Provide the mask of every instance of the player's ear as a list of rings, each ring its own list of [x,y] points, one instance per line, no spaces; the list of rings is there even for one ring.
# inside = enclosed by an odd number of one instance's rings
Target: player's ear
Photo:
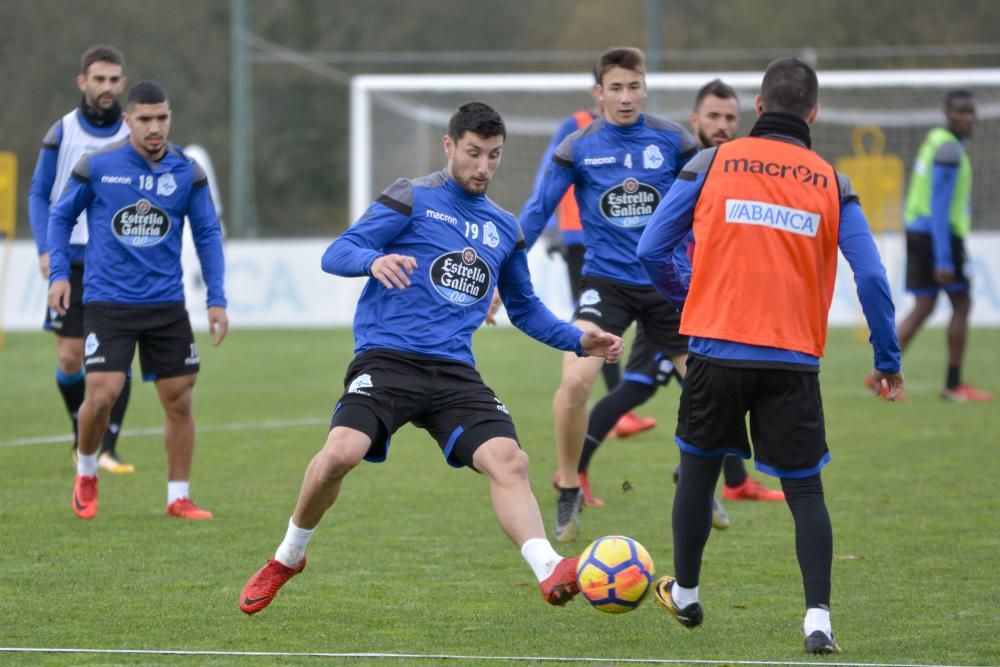
[[[443,148],[447,157],[449,160],[452,158],[455,151],[455,144],[449,134],[445,134],[442,139],[443,143]]]
[[[81,93],[85,92],[86,75],[81,73],[76,76],[76,83]]]
[[[757,116],[763,115],[764,111],[762,98],[759,94],[754,97],[754,106]]]
[[[811,110],[806,120],[807,124],[811,126],[815,121],[818,116],[821,107],[818,102]]]
[[[698,113],[693,111],[689,117],[689,123],[692,128],[696,131],[698,130]]]

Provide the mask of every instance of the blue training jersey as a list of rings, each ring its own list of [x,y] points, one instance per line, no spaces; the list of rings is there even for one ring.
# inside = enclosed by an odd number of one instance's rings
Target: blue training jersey
[[[498,288],[511,321],[524,332],[547,345],[581,354],[579,329],[557,318],[535,295],[530,280],[523,237],[516,219],[485,196],[470,194],[443,171],[415,179],[400,179],[382,193],[361,219],[329,246],[322,259],[323,271],[340,276],[369,276],[372,263],[379,257],[392,253],[414,257],[418,268],[410,276],[410,287],[388,289],[372,277],[366,285],[359,300],[354,321],[355,351],[357,355],[372,349],[389,349],[475,365],[471,347],[471,334],[483,323],[494,289]]]
[[[159,162],[150,162],[140,155],[125,138],[81,159],[74,168],[67,188],[50,213],[48,229],[48,245],[51,269],[50,282],[70,279],[70,234],[77,216],[86,209],[89,238],[85,253],[84,302],[136,305],[157,305],[184,302],[183,275],[181,262],[182,234],[185,215],[189,220],[207,291],[207,305],[225,307],[224,266],[220,227],[203,170],[172,144]]]
[[[679,124],[653,116],[642,114],[634,125],[618,126],[601,118],[566,137],[556,150],[543,179],[523,209],[520,220],[528,247],[532,246],[543,230],[547,221],[570,185],[574,185],[583,231],[583,240],[586,250],[582,274],[594,275],[630,285],[648,286],[652,283],[636,259],[636,247],[644,227],[683,166],[698,150],[693,136]]]

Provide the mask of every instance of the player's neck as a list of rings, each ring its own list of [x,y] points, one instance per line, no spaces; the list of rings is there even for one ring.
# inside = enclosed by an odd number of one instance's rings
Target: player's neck
[[[80,104],[80,111],[87,122],[96,127],[106,127],[115,124],[121,119],[122,115],[121,107],[116,100],[112,106],[106,110],[89,106],[85,97],[83,97]]]
[[[157,152],[150,152],[142,146],[135,140],[133,135],[130,135],[129,140],[132,147],[141,157],[150,162],[159,162],[166,155],[167,146],[165,142]]]

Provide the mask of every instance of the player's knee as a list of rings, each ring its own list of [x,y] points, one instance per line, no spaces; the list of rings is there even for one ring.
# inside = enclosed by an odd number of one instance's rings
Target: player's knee
[[[92,413],[99,415],[109,415],[114,404],[117,399],[118,393],[109,387],[88,387],[86,398],[85,402]]]
[[[496,479],[528,479],[529,457],[512,438],[495,438],[481,445],[474,457],[474,466]]]
[[[367,449],[362,447],[349,436],[334,428],[330,434],[323,448],[317,456],[320,462],[324,477],[332,479],[344,476],[361,462]]]
[[[73,375],[80,371],[82,367],[82,357],[71,350],[61,348],[58,350],[57,361],[58,367],[61,372],[67,375]]]
[[[568,371],[563,375],[560,387],[560,391],[563,395],[564,399],[572,404],[586,403],[589,397],[593,384],[593,378],[581,373],[573,371]]]

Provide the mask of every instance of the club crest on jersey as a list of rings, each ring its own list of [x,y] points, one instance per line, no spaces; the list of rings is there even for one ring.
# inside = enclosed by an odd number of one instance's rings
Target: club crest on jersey
[[[157,188],[156,192],[157,196],[169,196],[173,194],[177,188],[176,181],[171,173],[166,173],[159,176],[157,180]]]
[[[469,306],[479,301],[488,294],[491,281],[489,267],[483,259],[479,257],[473,248],[467,247],[462,250],[445,253],[434,260],[429,271],[431,282],[437,292],[446,300],[459,306]]]
[[[134,247],[145,247],[154,245],[162,241],[171,230],[171,220],[169,215],[146,199],[141,199],[134,204],[118,210],[113,217],[111,222],[112,230],[118,240],[126,245]]]
[[[594,289],[588,289],[581,294],[579,302],[581,306],[591,306],[600,302],[601,298],[599,292]]]
[[[664,161],[663,156],[658,146],[651,144],[646,147],[643,152],[643,165],[645,169],[657,169],[661,167]]]
[[[90,356],[94,354],[99,347],[99,341],[95,333],[91,332],[88,335],[85,340],[85,351],[84,349],[85,356]]]
[[[617,226],[625,228],[643,227],[660,201],[660,192],[653,187],[634,178],[627,178],[624,182],[608,190],[602,194],[600,201],[601,212],[608,221]]]
[[[500,242],[500,236],[496,225],[491,221],[487,221],[484,223],[483,234],[483,241],[489,248],[496,248]]]

